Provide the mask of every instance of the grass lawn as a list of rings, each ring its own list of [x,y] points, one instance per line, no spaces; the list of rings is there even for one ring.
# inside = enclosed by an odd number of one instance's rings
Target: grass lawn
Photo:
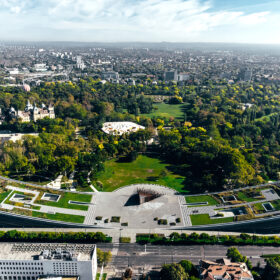
[[[185,197],[186,201],[186,203],[195,203],[204,202],[208,202],[207,206],[212,205],[216,205],[220,203],[214,199],[214,198],[209,195],[201,195],[199,196],[187,196]],[[199,206],[206,206],[204,205],[196,205],[196,207]]]
[[[219,218],[215,219],[210,219],[209,214],[199,214],[195,215],[190,215],[191,219],[192,225],[201,225],[212,224],[225,223],[232,222],[234,221],[234,217]]]
[[[0,203],[7,197],[8,197],[11,192],[11,190],[7,191],[0,193]]]
[[[271,201],[271,203],[275,210],[278,211],[280,210],[280,200],[273,200],[275,201]]]
[[[65,214],[59,213],[51,214],[47,213],[43,213],[35,211],[33,211],[32,214],[33,217],[43,218],[53,220],[68,222],[77,223],[83,223],[85,218],[84,216],[76,215]]]
[[[184,115],[183,114],[182,110],[183,104],[171,104],[161,103],[160,103],[153,104],[154,107],[159,109],[153,111],[152,113],[147,114],[143,114],[143,116],[146,116],[150,118],[157,116],[169,118],[171,117],[178,118],[183,118]]]
[[[102,276],[101,280],[106,280],[107,276],[107,273],[103,273]],[[96,278],[96,280],[99,280],[100,278],[100,273],[97,273]]]
[[[262,204],[263,203],[256,203],[252,205],[252,207],[256,214],[257,213],[258,214],[266,212]]]
[[[245,193],[241,191],[240,190],[237,194],[237,199],[241,201],[248,202],[252,202],[260,200],[260,198],[256,198],[247,196],[246,193]]]
[[[103,184],[103,188],[102,191],[110,192],[120,187],[132,184],[140,183],[144,183],[157,184],[167,186],[176,190],[180,192],[184,192],[183,177],[168,170],[169,164],[163,163],[160,159],[139,155],[135,161],[131,162],[117,162],[116,160],[112,160],[105,162],[105,171],[100,173],[97,180]]]
[[[264,254],[266,255],[261,255],[262,258],[271,258],[280,257],[280,254]]]
[[[57,207],[62,208],[74,209],[79,210],[84,210],[84,211],[88,210],[88,206],[87,205],[83,205],[73,204],[68,203],[71,199],[72,201],[85,202],[90,202],[92,197],[91,195],[83,194],[79,194],[67,192],[61,192],[60,194],[61,196],[58,202],[54,202],[45,200],[37,200],[33,203],[37,204],[41,204],[44,205]]]

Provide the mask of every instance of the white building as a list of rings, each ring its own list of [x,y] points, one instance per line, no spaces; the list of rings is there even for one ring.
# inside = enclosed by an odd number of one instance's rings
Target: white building
[[[188,80],[190,76],[189,73],[179,73],[178,76],[178,81],[184,81]]]
[[[111,71],[107,71],[109,72],[103,72],[101,76],[102,76],[102,79],[107,80],[119,80],[119,73],[117,72]]]
[[[145,127],[132,122],[105,122],[103,125],[102,129],[105,133],[115,135],[121,135],[127,133],[135,132],[141,129],[145,129]]]
[[[63,279],[72,277],[73,279],[77,278],[80,280],[95,280],[97,271],[97,265],[96,246],[91,244],[62,244],[46,243],[42,244],[32,243],[0,243],[0,280],[34,280],[45,277],[54,278],[60,277]]]
[[[3,143],[9,141],[15,142],[22,139],[24,135],[25,136],[36,136],[36,137],[40,134],[36,133],[2,133],[0,130],[0,143]]]
[[[81,69],[81,70],[85,69],[85,65],[83,61],[81,56],[77,56],[76,60],[76,64],[77,68]]]
[[[37,63],[39,64],[35,64],[34,67],[35,71],[39,72],[43,72],[47,71],[47,67],[45,63]]]
[[[38,280],[79,280],[79,277],[40,277],[38,278],[36,279]]]

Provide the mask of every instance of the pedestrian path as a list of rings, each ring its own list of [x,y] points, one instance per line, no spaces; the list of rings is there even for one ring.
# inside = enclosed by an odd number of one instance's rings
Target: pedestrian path
[[[88,210],[85,216],[84,224],[92,225],[96,222],[95,219],[96,206],[98,199],[98,195],[96,194],[97,195],[93,195],[91,200],[91,204],[89,205]]]
[[[189,214],[188,216],[187,208],[186,201],[184,196],[179,196],[178,199],[180,206],[181,211],[182,219],[184,226],[192,226],[191,220]]]

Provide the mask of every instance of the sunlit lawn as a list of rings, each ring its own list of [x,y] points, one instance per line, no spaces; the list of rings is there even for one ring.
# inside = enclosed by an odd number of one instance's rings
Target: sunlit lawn
[[[183,118],[183,114],[182,109],[183,105],[181,104],[175,104],[157,103],[152,105],[154,106],[154,107],[159,109],[153,111],[152,113],[147,114],[143,114],[143,115],[151,118],[156,116],[170,118],[170,117],[179,118]]]
[[[195,215],[190,215],[191,219],[192,225],[199,225],[212,224],[225,223],[232,222],[234,221],[234,217],[218,218],[214,219],[210,219],[209,214],[199,214]]]
[[[33,217],[43,218],[53,220],[68,222],[77,223],[83,223],[85,218],[86,217],[78,215],[74,215],[59,213],[51,214],[49,213],[45,213],[33,211],[32,214]]]
[[[132,184],[141,183],[160,184],[174,189],[178,191],[184,192],[183,177],[168,170],[169,164],[164,163],[160,159],[139,155],[135,161],[131,162],[118,162],[115,160],[107,161],[105,164],[105,171],[99,174],[98,179],[103,185],[103,191],[112,191],[120,187]]]
[[[44,200],[36,200],[35,203],[44,205],[62,208],[76,209],[79,210],[88,210],[88,206],[87,205],[71,204],[69,203],[70,199],[71,201],[84,202],[88,203],[92,201],[91,200],[92,196],[90,195],[85,194],[81,194],[66,192],[61,192],[60,195],[61,195],[59,200],[57,202]]]
[[[209,195],[200,195],[198,196],[186,196],[185,198],[187,203],[193,203],[208,202],[207,206],[212,205],[216,205],[220,203],[214,199],[214,198]],[[202,205],[200,206],[204,206],[206,205]]]

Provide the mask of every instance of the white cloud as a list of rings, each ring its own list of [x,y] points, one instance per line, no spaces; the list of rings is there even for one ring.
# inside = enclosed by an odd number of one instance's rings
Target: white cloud
[[[266,22],[269,14],[269,12],[258,12],[260,13],[256,13],[248,15],[244,15],[244,16],[240,18],[240,23],[246,25],[254,25]]]
[[[265,22],[269,16],[269,12],[253,13],[248,14],[241,11],[212,10],[211,1],[191,0],[0,0],[0,22],[9,21],[13,22],[13,17],[11,13],[17,14],[20,13],[27,16],[21,18],[22,25],[22,29],[35,25],[38,30],[41,29],[52,31],[55,38],[66,39],[71,39],[60,36],[66,36],[63,31],[69,35],[73,33],[73,39],[79,40],[94,35],[95,40],[106,41],[124,40],[171,41],[188,41],[196,39],[201,40],[204,34],[217,28],[224,27],[230,28],[246,26],[254,27]]]

